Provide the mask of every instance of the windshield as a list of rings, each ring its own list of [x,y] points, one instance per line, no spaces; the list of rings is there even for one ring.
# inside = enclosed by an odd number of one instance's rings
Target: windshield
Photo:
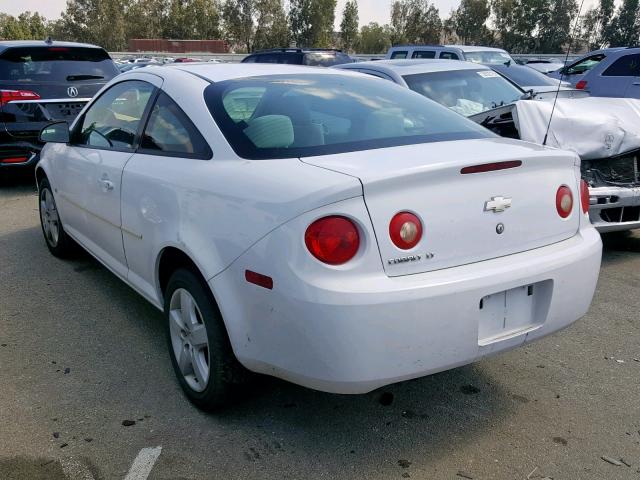
[[[298,74],[265,76],[219,82],[211,85],[205,90],[205,100],[211,113],[234,151],[243,158],[256,159],[303,157],[373,149],[393,146],[461,139],[484,138],[494,136],[489,131],[406,89],[387,81],[366,77],[325,74]]]
[[[520,99],[524,92],[492,70],[457,70],[407,75],[403,77],[410,89],[415,91],[465,116],[471,116],[504,105],[510,104]]]
[[[509,61],[516,63],[509,54],[505,52],[497,51],[474,51],[472,52],[464,52],[465,59],[472,62],[476,63],[491,64],[503,64]]]
[[[557,81],[528,66],[524,66],[512,65],[508,67],[504,65],[496,65],[491,67],[521,87],[530,86],[552,86],[557,87],[558,83]]]
[[[74,82],[104,80],[108,80],[120,73],[108,54],[104,50],[97,48],[71,47],[21,47],[7,49],[0,57],[0,80],[16,82]]]

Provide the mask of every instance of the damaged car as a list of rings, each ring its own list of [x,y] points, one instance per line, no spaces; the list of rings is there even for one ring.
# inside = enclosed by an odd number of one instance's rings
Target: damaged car
[[[366,62],[335,67],[357,71],[395,82],[444,105],[504,137],[518,139],[573,151],[580,156],[582,175],[590,187],[590,219],[599,232],[618,231],[640,228],[640,104],[638,100],[622,98],[597,98],[576,90],[525,91],[490,67],[471,63],[429,60]]]

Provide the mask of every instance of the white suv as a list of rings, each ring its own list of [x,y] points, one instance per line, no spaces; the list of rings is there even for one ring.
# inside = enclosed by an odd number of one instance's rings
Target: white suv
[[[385,57],[387,59],[435,59],[464,60],[476,63],[493,64],[502,64],[510,61],[515,64],[515,60],[504,50],[496,48],[480,46],[450,45],[398,45],[390,48]]]

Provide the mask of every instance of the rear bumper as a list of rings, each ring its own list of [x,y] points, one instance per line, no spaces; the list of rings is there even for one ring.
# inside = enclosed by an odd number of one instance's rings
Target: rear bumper
[[[19,168],[32,167],[39,161],[41,149],[45,145],[37,141],[39,130],[31,132],[21,132],[24,134],[19,139],[4,131],[0,132],[0,169],[7,168]],[[25,159],[22,161],[16,161],[19,159]],[[8,159],[11,160],[9,164]]]
[[[640,187],[633,188],[608,186],[606,187],[590,187],[590,205],[589,216],[592,223],[598,231],[603,232],[621,231],[640,228]]]
[[[438,372],[473,362],[485,356],[515,348],[566,327],[584,315],[589,308],[598,278],[602,247],[599,234],[588,225],[571,239],[533,250],[487,261],[425,273],[390,278],[381,273],[367,274],[357,279],[336,273],[336,282],[310,281],[292,272],[289,278],[275,277],[273,291],[247,284],[244,278],[245,269],[261,266],[260,261],[279,263],[281,254],[275,252],[267,237],[222,273],[210,280],[210,285],[219,302],[236,356],[250,370],[275,376],[314,389],[337,393],[364,393],[385,385]],[[480,311],[480,299],[529,285],[540,286],[530,319],[518,328],[487,336],[486,315]]]

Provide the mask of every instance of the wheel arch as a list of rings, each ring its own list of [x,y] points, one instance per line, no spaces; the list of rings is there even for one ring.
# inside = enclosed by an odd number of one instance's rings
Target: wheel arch
[[[156,285],[158,297],[163,305],[164,303],[165,292],[171,275],[178,269],[182,268],[190,270],[201,279],[210,291],[217,308],[220,310],[218,301],[208,282],[203,269],[184,248],[172,245],[167,245],[162,248],[157,256],[156,267]]]
[[[39,187],[40,183],[44,178],[49,179],[49,178],[45,170],[42,166],[38,165],[37,164],[35,171],[36,186]]]

